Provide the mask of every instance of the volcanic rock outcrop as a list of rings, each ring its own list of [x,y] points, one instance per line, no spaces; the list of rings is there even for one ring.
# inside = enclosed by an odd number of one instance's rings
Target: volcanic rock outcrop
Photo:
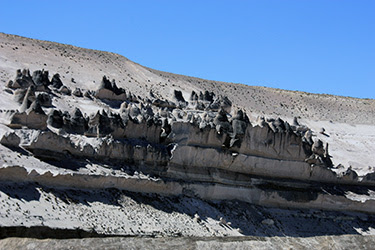
[[[174,179],[195,181],[203,178],[208,181],[215,180],[210,173],[213,169],[220,174],[223,183],[237,174],[267,178],[275,178],[338,184],[375,184],[367,178],[359,180],[357,175],[346,173],[337,174],[332,170],[333,164],[328,153],[328,144],[325,148],[321,140],[313,140],[309,128],[300,125],[295,119],[293,126],[279,118],[260,118],[259,125],[252,126],[246,113],[240,109],[233,109],[230,100],[224,96],[216,97],[214,93],[206,91],[198,94],[193,91],[188,103],[180,90],[173,90],[178,106],[171,101],[158,99],[142,101],[129,98],[124,89],[117,87],[115,81],[111,82],[104,76],[98,90],[94,95],[98,101],[123,101],[119,109],[103,110],[85,116],[78,107],[71,111],[54,109],[49,93],[40,93],[35,97],[37,91],[35,86],[47,86],[42,91],[46,91],[50,83],[47,72],[35,70],[33,79],[29,77],[29,70],[18,71],[15,82],[22,88],[28,88],[24,96],[20,109],[9,116],[9,127],[15,129],[25,128],[40,130],[23,147],[42,159],[63,156],[68,152],[71,157],[101,160],[109,159],[131,163],[136,169],[139,164],[144,171]],[[64,94],[61,90],[64,86],[59,78],[59,74],[55,74],[51,81],[55,97]],[[5,144],[14,145],[17,142],[9,143],[15,137],[10,134],[4,137]],[[93,137],[98,142],[90,144],[85,138]],[[71,139],[70,135],[77,135],[78,144]],[[78,98],[87,98],[80,95],[74,95]]]
[[[274,235],[305,236],[328,234],[373,234],[374,223],[375,187],[374,167],[369,159],[373,134],[371,101],[293,92],[217,82],[166,73],[143,67],[112,53],[97,52],[39,41],[36,47],[46,61],[37,63],[25,56],[20,59],[13,50],[9,53],[3,48],[16,45],[31,55],[35,53],[13,39],[0,34],[1,55],[0,76],[3,83],[0,93],[0,234],[14,229],[1,227],[15,227],[14,232],[36,232],[32,227],[43,227],[47,233],[57,228],[64,230],[83,230],[91,235],[208,236]],[[361,123],[348,124],[359,119]],[[13,67],[31,68],[21,70]]]

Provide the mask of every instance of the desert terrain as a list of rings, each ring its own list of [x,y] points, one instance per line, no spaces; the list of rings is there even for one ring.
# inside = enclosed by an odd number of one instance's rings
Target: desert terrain
[[[275,247],[348,249],[360,245],[371,250],[375,232],[375,166],[373,153],[375,149],[375,100],[291,91],[207,80],[164,72],[142,66],[121,55],[0,33],[0,237],[0,248],[51,248],[110,247],[115,248],[125,244],[134,249],[143,244],[166,248],[186,246],[193,249],[212,248],[216,246],[265,249]]]

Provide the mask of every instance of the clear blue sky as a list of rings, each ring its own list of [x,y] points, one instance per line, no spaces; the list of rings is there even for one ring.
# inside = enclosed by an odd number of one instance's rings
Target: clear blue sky
[[[166,1],[162,0],[146,1],[137,0],[127,1],[67,1],[15,1],[1,0],[0,31],[28,37],[65,43],[87,48],[116,52],[136,62],[149,67],[165,71],[209,79],[294,90],[368,98],[375,98],[375,0],[306,0],[208,1],[180,0]]]

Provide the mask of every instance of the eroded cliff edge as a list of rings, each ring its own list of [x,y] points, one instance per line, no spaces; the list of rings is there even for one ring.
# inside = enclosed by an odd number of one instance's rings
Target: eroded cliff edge
[[[0,90],[0,142],[1,164],[0,171],[1,227],[15,227],[19,232],[35,227],[68,229],[109,235],[190,236],[258,235],[263,236],[306,236],[348,234],[373,234],[374,192],[374,170],[371,157],[372,125],[373,101],[336,97],[331,97],[215,82],[161,72],[145,68],[115,54],[95,51],[1,34],[0,75],[3,84]],[[334,129],[336,125],[348,130],[343,141]],[[358,143],[359,130],[369,143]],[[34,70],[22,69],[15,70],[20,67],[29,67]],[[348,123],[344,126],[335,122]]]
[[[113,169],[119,171],[120,176],[88,174],[76,170],[64,175],[63,170],[53,174],[51,170],[39,171],[16,160],[11,164],[6,164],[0,169],[2,181],[37,182],[44,185],[83,188],[117,188],[130,191],[172,195],[187,195],[208,200],[240,200],[254,204],[281,207],[310,208],[367,212],[373,213],[373,196],[361,202],[347,194],[361,187],[367,194],[375,185],[373,172],[360,177],[354,170],[342,168],[340,164],[334,165],[328,150],[329,145],[314,137],[314,132],[294,119],[292,124],[280,119],[260,117],[252,124],[246,113],[238,107],[232,107],[232,102],[225,96],[218,96],[211,92],[192,92],[188,97],[175,88],[173,100],[162,99],[151,92],[145,97],[135,96],[129,91],[117,87],[115,80],[110,81],[104,75],[96,90],[70,89],[64,85],[57,73],[50,80],[48,71],[39,70],[32,73],[26,69],[17,71],[15,79],[8,82],[5,92],[21,106],[16,110],[1,110],[3,122],[10,128],[2,137],[1,144],[19,152],[23,152],[62,169],[67,168],[71,169],[85,161],[94,161],[98,164],[110,164]],[[59,101],[67,98],[100,106],[94,113],[83,112],[78,108],[61,105]],[[128,172],[138,171],[151,178],[136,180],[120,175]],[[342,192],[330,192],[326,190],[341,188]]]

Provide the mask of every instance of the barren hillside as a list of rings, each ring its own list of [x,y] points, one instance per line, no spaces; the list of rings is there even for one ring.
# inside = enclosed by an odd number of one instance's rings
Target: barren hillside
[[[0,237],[70,238],[120,236],[178,237],[259,236],[269,244],[278,244],[280,236],[298,246],[304,242],[331,244],[336,238],[322,235],[340,235],[339,240],[349,234],[375,235],[375,166],[373,153],[375,149],[375,100],[315,94],[213,81],[159,71],[142,66],[120,55],[0,33]],[[214,239],[203,242],[198,239],[187,242],[196,247],[200,244],[212,246],[226,240]],[[373,241],[373,237],[365,238],[350,236],[353,243]],[[47,247],[55,242],[24,241],[24,244],[36,244]],[[0,246],[16,247],[12,240],[6,239]],[[351,242],[341,247],[350,247]],[[242,238],[249,242],[253,238]],[[307,237],[315,237],[312,242]]]

